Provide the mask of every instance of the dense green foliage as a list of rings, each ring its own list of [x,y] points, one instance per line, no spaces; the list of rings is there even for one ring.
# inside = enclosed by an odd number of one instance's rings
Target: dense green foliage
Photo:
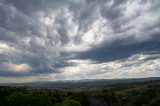
[[[25,88],[5,87],[0,87],[0,106],[160,106],[160,81],[155,81],[157,82],[152,81],[154,82],[145,83],[141,83],[117,84],[109,86],[99,87],[93,90],[82,90],[78,91],[74,90],[68,90],[48,89],[31,89]]]

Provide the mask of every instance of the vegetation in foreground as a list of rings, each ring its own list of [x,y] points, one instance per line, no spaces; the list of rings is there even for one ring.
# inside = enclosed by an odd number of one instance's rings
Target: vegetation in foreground
[[[62,89],[64,90],[56,89],[33,89],[23,88],[7,87],[1,86],[0,89],[0,106],[160,106],[160,81],[148,81],[150,82],[137,83],[133,83],[117,84],[108,86],[98,87],[95,89],[89,90],[77,90],[79,91],[73,90],[68,90]]]

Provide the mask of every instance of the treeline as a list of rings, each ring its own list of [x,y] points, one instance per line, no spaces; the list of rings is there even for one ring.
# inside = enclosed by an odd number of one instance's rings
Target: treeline
[[[94,90],[76,91],[55,90],[43,89],[28,89],[24,88],[6,87],[0,87],[0,106],[160,106],[160,85],[158,84],[142,85],[137,87],[131,88],[134,86],[131,84],[127,84],[126,87],[128,89],[118,90],[112,90],[114,89],[107,87],[109,88],[103,87],[105,88],[98,88]],[[116,85],[112,88],[115,88],[117,86],[118,89],[118,85]],[[123,87],[125,86],[124,84]]]

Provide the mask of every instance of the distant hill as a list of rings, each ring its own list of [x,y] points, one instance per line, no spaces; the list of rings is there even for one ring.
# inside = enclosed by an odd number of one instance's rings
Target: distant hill
[[[160,77],[150,77],[148,78],[135,78],[125,79],[127,78],[121,79],[89,79],[79,80],[59,81],[53,81],[55,82],[48,81],[38,82],[22,83],[1,83],[0,86],[7,86],[20,87],[37,88],[50,88],[48,89],[57,88],[62,88],[60,89],[66,88],[70,89],[70,88],[74,89],[72,88],[78,88],[93,87],[108,86],[116,84],[127,83],[141,82],[152,81],[160,80]]]

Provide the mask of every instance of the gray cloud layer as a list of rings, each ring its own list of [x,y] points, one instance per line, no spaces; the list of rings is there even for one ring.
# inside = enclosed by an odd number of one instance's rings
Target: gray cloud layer
[[[0,0],[0,5],[0,77],[32,76],[49,75],[53,74],[55,79],[66,79],[70,77],[67,73],[67,68],[69,73],[74,73],[80,76],[74,79],[88,78],[92,78],[92,74],[97,75],[104,69],[103,73],[108,72],[114,72],[114,67],[121,62],[125,64],[123,67],[119,67],[119,73],[123,73],[123,70],[128,70],[128,76],[130,76],[130,69],[125,68],[127,63],[124,63],[129,60],[133,56],[142,54],[146,61],[140,62],[142,66],[138,66],[134,63],[130,63],[130,68],[134,67],[139,69],[146,63],[150,61],[157,61],[152,64],[155,68],[150,69],[156,72],[160,70],[157,66],[159,61],[160,47],[160,16],[159,12],[160,8],[160,4],[159,0],[108,0],[26,0]],[[106,66],[111,62],[114,64],[112,69]],[[83,65],[90,65],[90,68],[84,68]],[[102,64],[106,64],[102,69]],[[137,59],[133,60],[138,62],[139,60]],[[97,67],[94,71],[93,67]],[[149,57],[144,57],[149,54]],[[85,70],[84,72],[79,70]]]

